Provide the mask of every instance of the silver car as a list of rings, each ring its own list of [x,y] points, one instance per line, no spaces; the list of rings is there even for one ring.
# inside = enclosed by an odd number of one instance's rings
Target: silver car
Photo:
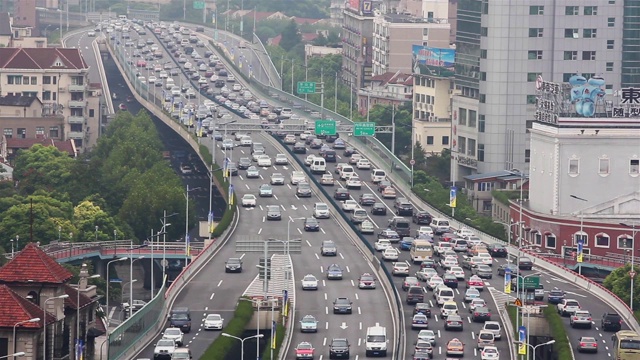
[[[273,195],[273,188],[268,184],[262,184],[259,188],[259,196],[262,197],[272,197]]]
[[[318,330],[317,326],[318,322],[313,315],[306,315],[300,320],[301,332],[317,332]]]
[[[260,176],[259,170],[258,168],[254,166],[250,166],[247,170],[246,173],[246,177],[249,178],[259,178]]]
[[[280,173],[273,173],[270,179],[271,185],[284,185],[285,181],[285,180],[284,176]]]

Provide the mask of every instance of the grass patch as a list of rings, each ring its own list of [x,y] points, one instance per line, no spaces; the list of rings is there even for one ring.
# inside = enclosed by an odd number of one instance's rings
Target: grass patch
[[[543,312],[548,322],[551,333],[551,337],[557,341],[553,344],[554,348],[554,352],[558,355],[558,359],[571,359],[572,350],[567,335],[564,323],[562,317],[557,312],[555,306],[547,306]]]
[[[273,351],[275,360],[279,358],[279,353],[281,349],[281,346],[283,342],[286,330],[284,326],[279,322],[276,328],[276,346]],[[271,360],[271,343],[269,343],[267,347],[264,351],[262,356],[262,360]]]
[[[241,338],[247,325],[253,316],[254,310],[251,302],[247,301],[238,301],[238,304],[234,314],[234,317],[228,322],[223,331],[228,334]],[[229,352],[237,345],[238,340],[220,335],[207,349],[201,358],[209,360],[224,360]]]
[[[518,312],[516,306],[507,306],[507,312],[509,317],[512,324],[512,328],[514,329],[514,334],[517,339],[518,334],[517,317]]]

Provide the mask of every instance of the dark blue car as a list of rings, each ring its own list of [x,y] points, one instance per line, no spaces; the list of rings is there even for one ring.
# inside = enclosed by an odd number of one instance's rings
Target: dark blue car
[[[400,242],[400,250],[402,250],[409,251],[413,242],[414,239],[409,237],[404,237]]]

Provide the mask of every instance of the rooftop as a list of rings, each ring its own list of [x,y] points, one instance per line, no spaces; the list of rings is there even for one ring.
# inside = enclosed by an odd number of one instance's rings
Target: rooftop
[[[5,96],[0,96],[0,106],[7,106],[26,107],[30,107],[34,101],[39,101],[36,97],[32,96],[16,95],[7,95]]]
[[[37,305],[25,298],[19,295],[6,285],[0,285],[0,312],[3,314],[0,317],[0,328],[12,328],[20,322],[25,322],[20,324],[20,328],[24,328],[36,330],[41,329],[43,324],[44,310]],[[47,325],[56,321],[54,314],[48,314],[47,318]],[[25,321],[36,318],[41,318],[39,322],[30,323]]]
[[[14,149],[27,149],[32,147],[37,144],[40,144],[44,146],[54,146],[59,150],[68,153],[72,157],[76,157],[77,153],[77,149],[73,140],[56,141],[55,139],[47,138],[7,138],[6,140],[7,148]]]
[[[0,14],[0,36],[11,36],[12,34],[10,19],[9,13],[3,12],[1,13]]]
[[[65,70],[74,69],[79,70],[84,69],[88,69],[89,65],[87,64],[82,56],[80,49],[72,48],[0,48],[0,69],[33,70]]]
[[[419,18],[409,14],[399,14],[384,14],[383,17],[385,21],[392,23],[412,23],[435,24],[448,24],[448,19],[444,18],[440,19],[441,18]]]
[[[19,252],[6,264],[0,270],[0,284],[14,284],[19,283],[28,284],[64,284],[72,278],[73,274],[49,256],[34,243],[28,243],[23,250]]]

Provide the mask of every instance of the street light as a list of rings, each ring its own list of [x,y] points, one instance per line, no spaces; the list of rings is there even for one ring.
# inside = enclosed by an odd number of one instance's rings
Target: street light
[[[78,354],[79,341],[80,337],[80,282],[79,282],[76,289],[77,291],[77,301],[76,305],[77,309],[76,318],[77,316],[76,339],[76,354]],[[99,278],[100,276],[99,274],[96,274],[86,277],[87,280]]]
[[[515,222],[512,221],[514,220],[510,218],[509,221],[510,225],[504,222],[498,221],[494,221],[494,223],[503,224],[506,228],[507,226],[508,235],[507,258],[507,262],[510,262],[509,246],[511,245],[512,232],[511,230],[513,225],[521,225],[522,223],[521,221]]]
[[[29,323],[39,322],[40,318],[35,317],[37,318],[32,318],[28,320],[17,322],[13,327],[13,349],[14,353],[13,357],[19,356],[23,356],[21,355],[15,355],[18,353],[16,352],[17,348],[16,328],[16,327],[22,324]]]
[[[159,233],[163,235],[163,250],[162,267],[163,271],[162,276],[163,282],[164,282],[166,270],[166,227],[170,226],[171,224],[172,223],[167,223],[167,218],[172,217],[178,215],[178,213],[173,213],[169,215],[168,216],[165,209],[163,212],[163,217],[160,219],[162,224],[162,227]]]
[[[237,337],[224,332],[220,334],[225,337],[233,338],[240,341],[241,343],[241,360],[244,360],[244,341],[254,338],[261,338],[265,336],[263,334],[259,334],[244,338]]]
[[[4,356],[1,356],[0,359],[5,359],[11,357],[21,357],[25,356],[25,352],[18,352],[16,353]]]
[[[190,189],[188,184],[186,190],[185,199],[186,197],[186,207],[185,230],[185,269],[188,264],[189,250],[189,196],[189,192],[202,189],[198,187]]]
[[[528,343],[529,342],[525,343],[526,346],[532,349],[533,353],[532,359],[535,360],[536,358],[536,349],[539,347],[553,344],[557,341],[555,340],[551,340],[544,343],[538,344],[534,346]],[[513,342],[517,344],[521,344],[523,343],[519,341]]]
[[[583,211],[581,208],[580,213],[580,235],[573,238],[577,246],[579,240],[582,240],[583,245],[582,246],[582,252],[584,252],[584,247],[586,244],[587,237],[583,230],[583,221],[584,217],[583,215]],[[588,200],[577,196],[572,194],[573,195],[570,195],[571,198],[585,202],[588,202]],[[578,262],[578,274],[581,275],[581,262]],[[578,252],[576,256],[580,256],[582,255]]]
[[[106,300],[106,309],[107,327],[106,331],[108,337],[109,331],[110,319],[109,302],[110,298],[109,297],[110,279],[109,275],[109,271],[111,263],[128,260],[128,257],[124,257],[112,260],[107,263],[107,279]]]
[[[632,312],[634,307],[633,303],[634,297],[634,283],[635,273],[634,269],[635,245],[635,239],[636,233],[640,226],[633,224],[632,225],[624,223],[620,223],[620,225],[633,229],[632,230],[631,256],[630,287],[631,285],[630,296],[630,308]]]
[[[244,298],[240,298],[241,301],[246,301],[250,302],[256,306],[257,308],[257,324],[256,329],[257,327],[256,333],[256,337],[260,335],[260,310],[261,300],[259,299]],[[259,342],[259,340],[256,345],[256,360],[260,360]],[[241,359],[242,360],[242,356]]]
[[[43,330],[44,334],[43,345],[43,352],[45,356],[43,357],[48,358],[47,353],[47,347],[46,343],[47,337],[47,324],[46,320],[47,312],[47,302],[58,299],[65,299],[69,297],[70,296],[66,294],[58,296],[49,298],[44,301],[43,312]],[[53,353],[51,357],[52,359],[53,357]]]
[[[133,279],[133,263],[138,260],[140,260],[144,258],[144,256],[139,256],[138,258],[134,259],[133,260],[133,256],[131,253],[130,260],[130,275],[129,280],[130,278],[130,283],[129,306],[128,317],[131,317],[132,313],[133,303],[133,297],[132,284],[134,280]]]

